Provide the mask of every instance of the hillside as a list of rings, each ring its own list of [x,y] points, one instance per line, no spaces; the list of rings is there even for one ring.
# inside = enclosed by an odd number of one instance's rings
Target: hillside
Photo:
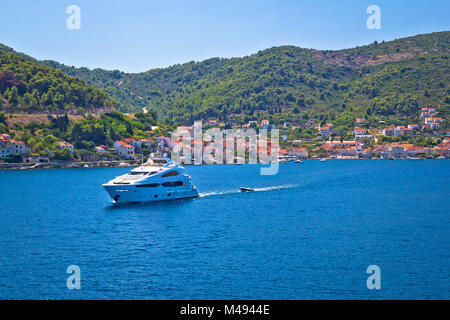
[[[32,58],[3,45],[0,45],[0,110],[11,112],[25,112],[29,113],[44,112],[77,112],[82,110],[101,111],[109,110],[114,106],[115,102],[110,99],[107,94],[96,88],[75,77],[71,77],[60,71],[37,62]]]
[[[171,123],[191,123],[193,119],[218,118],[222,120],[232,119],[238,121],[266,118],[279,122],[307,113],[306,117],[313,117],[321,121],[332,120],[336,117],[374,115],[391,122],[398,118],[414,120],[420,107],[430,105],[438,107],[443,114],[448,115],[449,101],[449,66],[450,32],[441,32],[411,37],[349,49],[333,51],[322,51],[291,46],[274,47],[243,58],[222,59],[214,58],[199,62],[192,62],[135,74],[97,69],[68,67],[52,61],[42,62],[78,78],[105,91],[118,101],[124,111],[140,110],[143,106],[158,112],[159,119]]]

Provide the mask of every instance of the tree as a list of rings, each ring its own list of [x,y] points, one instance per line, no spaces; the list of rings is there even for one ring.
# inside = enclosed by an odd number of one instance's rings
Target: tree
[[[18,101],[18,90],[16,86],[13,86],[11,89],[9,99],[8,99],[11,104],[16,105],[17,105]]]

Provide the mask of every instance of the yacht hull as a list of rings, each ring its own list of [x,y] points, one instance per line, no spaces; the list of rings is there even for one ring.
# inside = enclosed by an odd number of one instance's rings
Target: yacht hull
[[[169,189],[161,186],[153,188],[146,188],[138,187],[135,185],[126,185],[104,184],[103,186],[110,196],[113,201],[117,204],[134,203],[147,202],[164,201],[176,199],[190,198],[194,198],[199,196],[198,192],[196,188],[183,188]]]

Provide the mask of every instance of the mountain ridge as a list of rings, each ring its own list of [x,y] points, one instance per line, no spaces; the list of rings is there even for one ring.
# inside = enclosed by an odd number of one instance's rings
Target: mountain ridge
[[[450,31],[444,31],[414,36],[347,49],[333,50],[321,50],[300,48],[295,46],[281,46],[269,48],[248,56],[233,58],[212,58],[197,62],[192,61],[163,68],[158,68],[139,73],[127,73],[117,70],[78,68],[68,66],[48,60],[37,62],[62,71],[69,76],[77,78],[105,92],[115,100],[122,111],[131,112],[145,109],[157,112],[159,120],[173,124],[189,124],[195,119],[217,118],[224,121],[242,122],[267,118],[275,122],[287,121],[299,117],[311,117],[323,122],[339,117],[375,115],[382,120],[393,121],[398,118],[406,118],[415,121],[418,107],[431,105],[439,107],[444,115],[448,114],[449,91],[448,86],[450,73],[448,63],[450,45]]]

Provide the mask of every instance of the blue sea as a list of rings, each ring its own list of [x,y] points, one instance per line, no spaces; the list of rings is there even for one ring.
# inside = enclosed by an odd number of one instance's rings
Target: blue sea
[[[302,164],[293,163],[281,164],[277,175],[261,177],[259,165],[218,165],[185,167],[202,195],[195,199],[134,205],[114,206],[101,184],[120,174],[127,172],[130,168],[58,169],[27,171],[0,171],[0,299],[450,299],[450,160],[401,161],[373,160],[331,160],[326,162],[306,161]],[[79,266],[81,273],[81,289],[68,290],[66,281],[69,276],[66,271],[70,265]],[[380,266],[381,290],[369,290],[366,283],[370,264]],[[255,192],[241,193],[237,190],[243,186],[256,188]]]

